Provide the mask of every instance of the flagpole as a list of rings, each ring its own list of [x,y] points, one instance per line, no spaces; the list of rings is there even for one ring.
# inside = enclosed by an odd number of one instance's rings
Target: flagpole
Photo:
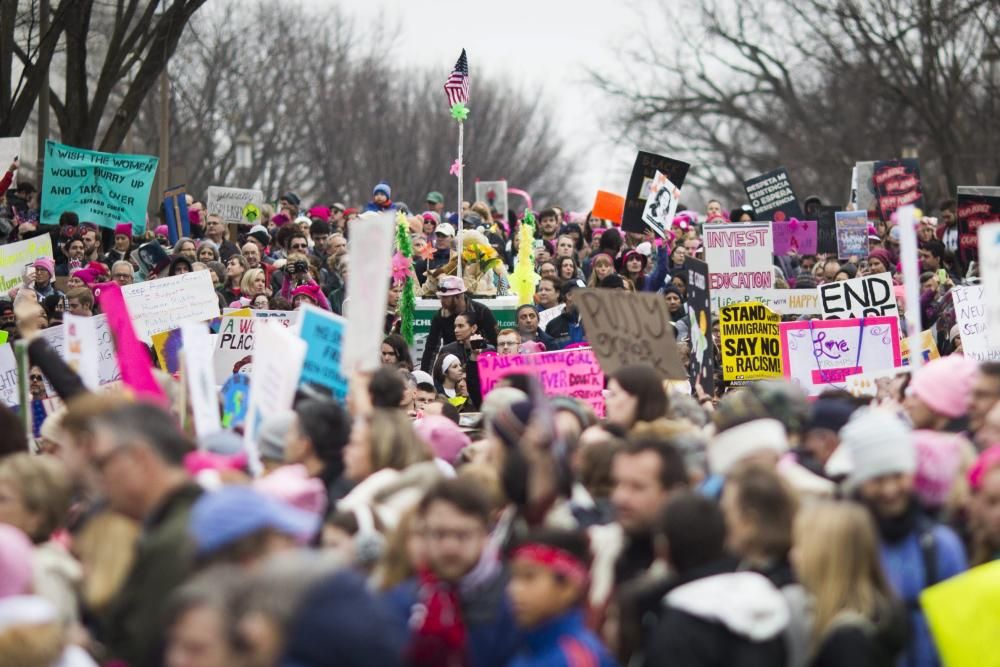
[[[457,274],[461,280],[463,276],[462,256],[463,252],[462,234],[463,230],[462,210],[463,200],[463,174],[464,170],[463,157],[464,131],[464,123],[459,121],[458,156],[458,162],[457,185],[458,190],[457,225],[457,239],[458,251]]]

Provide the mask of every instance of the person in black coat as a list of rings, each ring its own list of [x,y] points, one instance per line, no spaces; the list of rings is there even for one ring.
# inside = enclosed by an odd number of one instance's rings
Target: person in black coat
[[[456,276],[445,276],[439,281],[438,296],[441,302],[441,309],[432,319],[419,369],[431,373],[441,346],[455,341],[454,327],[456,314],[473,311],[480,336],[486,339],[487,343],[495,348],[497,340],[497,325],[495,317],[490,309],[482,304],[467,298],[464,282]]]

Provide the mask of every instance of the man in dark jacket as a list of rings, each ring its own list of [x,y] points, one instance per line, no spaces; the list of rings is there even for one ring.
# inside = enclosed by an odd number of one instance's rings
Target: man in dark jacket
[[[133,564],[121,588],[99,620],[101,629],[97,638],[109,650],[109,657],[133,665],[155,666],[163,664],[163,637],[165,602],[173,591],[186,580],[193,570],[188,538],[188,523],[192,506],[203,491],[188,478],[182,464],[183,455],[193,449],[168,413],[148,403],[134,403],[113,409],[95,418],[93,426],[94,441],[87,454],[89,464],[98,476],[111,508],[142,523],[142,531],[138,540]]]
[[[551,320],[546,327],[545,332],[554,342],[555,347],[551,349],[561,349],[572,343],[582,342],[586,341],[585,334],[579,313],[574,303],[572,292],[576,289],[586,287],[582,280],[570,280],[563,284],[560,290],[561,297],[565,305],[563,312]]]
[[[763,575],[750,571],[736,572],[734,563],[724,556],[726,534],[724,519],[718,504],[692,491],[673,497],[667,506],[659,530],[665,541],[668,561],[675,574],[663,597],[659,621],[646,644],[646,667],[663,667],[680,664],[689,667],[755,667],[759,665],[785,665],[786,655],[782,634],[789,622],[788,606],[780,591]]]
[[[497,323],[492,311],[487,307],[466,297],[466,290],[463,280],[455,276],[444,276],[439,280],[438,295],[441,302],[441,309],[432,319],[420,365],[421,370],[431,373],[440,348],[444,345],[455,341],[454,324],[456,315],[468,311],[474,311],[479,334],[485,338],[490,346],[496,348],[497,338]]]

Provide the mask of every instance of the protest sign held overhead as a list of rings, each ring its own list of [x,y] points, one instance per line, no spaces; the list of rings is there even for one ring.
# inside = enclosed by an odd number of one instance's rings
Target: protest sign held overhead
[[[869,254],[868,228],[867,213],[863,211],[839,211],[835,213],[836,227],[836,251],[838,259],[847,260],[853,257],[864,258]]]
[[[722,356],[723,379],[728,386],[740,386],[756,380],[780,377],[782,373],[782,357],[779,330],[780,316],[759,303],[745,303],[723,307],[720,312],[720,344]]]
[[[648,227],[659,237],[665,239],[670,228],[676,211],[680,196],[680,191],[662,172],[657,171],[651,184],[642,218]]]
[[[23,283],[25,269],[37,259],[45,257],[53,257],[53,249],[50,235],[45,235],[8,244],[0,245],[0,291],[5,292],[18,285]]]
[[[391,273],[393,239],[395,234],[394,218],[389,214],[384,213],[364,218],[352,228],[349,249],[354,255],[365,259],[351,266],[351,278],[348,282],[346,309],[349,313],[349,322],[345,334],[341,363],[345,373],[349,374],[357,370],[370,371],[378,367],[380,360],[380,348],[386,313],[387,294]]]
[[[623,365],[640,364],[652,366],[666,379],[684,379],[688,376],[679,356],[670,314],[664,299],[654,294],[625,293],[608,289],[579,289],[574,292],[574,300],[581,315],[587,337],[605,373],[612,374]]]
[[[342,372],[342,359],[346,320],[339,316],[311,306],[303,306],[297,327],[298,335],[306,344],[300,379],[300,384],[312,383],[329,389],[337,400],[345,401],[348,389],[348,380]]]
[[[491,391],[499,380],[511,374],[530,374],[538,378],[546,394],[552,396],[567,395],[588,403],[599,417],[604,417],[604,374],[592,350],[585,348],[576,348],[552,352],[507,355],[483,354],[477,359],[481,388],[484,396]]]
[[[985,288],[981,285],[957,286],[951,292],[964,355],[980,361],[1000,361],[1000,332],[997,328],[989,326],[985,293]]]
[[[984,290],[986,302],[986,322],[988,327],[995,330],[1000,330],[1000,224],[993,223],[980,226],[978,230],[979,267],[980,283]]]
[[[816,221],[802,221],[795,219],[772,222],[773,246],[774,255],[786,255],[790,254],[803,255],[811,255],[817,252],[818,233]]]
[[[863,319],[819,320],[784,322],[779,325],[783,358],[782,365],[784,376],[797,384],[810,395],[814,396],[828,390],[846,390],[846,378],[852,375],[876,372],[898,367],[901,363],[899,321],[897,317],[872,317]]]
[[[834,254],[838,252],[836,229],[836,221],[835,217],[838,207],[821,205],[816,207],[817,227],[817,243],[816,252],[824,254]]]
[[[486,202],[490,209],[497,212],[501,217],[506,218],[508,215],[508,188],[506,180],[496,180],[492,181],[476,181],[475,186],[476,200]]]
[[[705,260],[708,264],[710,273],[709,287],[711,291],[730,289],[745,290],[768,289],[773,287],[773,246],[770,222],[758,223],[742,223],[708,224],[704,225]]]
[[[686,257],[684,267],[687,272],[687,292],[686,311],[689,322],[689,334],[691,349],[689,371],[689,377],[692,384],[699,383],[708,396],[712,394],[714,387],[714,342],[711,327],[712,302],[709,287],[709,271],[707,263],[692,257]]]
[[[873,184],[876,194],[880,218],[885,221],[889,221],[893,213],[899,208],[906,205],[912,205],[917,208],[923,208],[923,194],[920,179],[919,161],[915,159],[908,158],[895,160],[879,161],[875,163],[872,178]]]
[[[592,214],[595,218],[608,220],[615,224],[621,224],[623,213],[625,206],[625,199],[623,196],[602,190],[598,190],[595,200],[592,207]]]
[[[223,224],[243,224],[250,225],[259,224],[261,218],[264,201],[263,191],[258,190],[211,186],[207,190],[207,214],[212,215],[218,215],[222,220]]]
[[[877,212],[878,206],[877,194],[873,182],[873,176],[876,162],[872,161],[864,161],[855,163],[855,179],[857,187],[856,192],[856,209],[860,211],[870,211]]]
[[[771,220],[780,221],[792,218],[801,218],[803,214],[785,168],[781,167],[777,169],[744,181],[744,187],[756,220]]]
[[[45,145],[44,195],[42,201],[41,220],[43,224],[58,225],[60,214],[69,211],[76,213],[81,220],[112,228],[123,222],[140,222],[146,219],[146,207],[157,168],[158,158],[149,156],[105,153],[68,146],[48,140]]]
[[[972,187],[960,186],[957,191],[958,251],[962,261],[967,263],[977,259],[978,255],[977,246],[979,240],[978,233],[979,228],[987,224],[1000,223],[1000,187]]]
[[[681,189],[691,164],[679,160],[643,151],[640,151],[637,155],[629,182],[621,225],[623,231],[641,233],[646,229],[646,224],[643,220],[643,215],[653,182],[657,172],[661,172],[677,189]]]
[[[817,287],[820,305],[820,311],[824,319],[844,319],[899,315],[891,274],[887,272],[868,276],[823,284]]]

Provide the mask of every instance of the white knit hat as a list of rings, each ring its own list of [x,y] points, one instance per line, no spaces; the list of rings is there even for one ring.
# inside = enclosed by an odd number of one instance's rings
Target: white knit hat
[[[875,408],[858,409],[840,432],[841,446],[849,457],[851,469],[844,483],[845,492],[851,493],[866,481],[885,475],[902,473],[910,474],[916,471],[916,453],[909,427],[893,413]]]
[[[733,466],[750,455],[764,451],[772,451],[779,455],[785,453],[789,447],[784,425],[779,420],[767,418],[754,420],[728,428],[715,436],[710,443],[707,452],[709,466],[713,473],[725,476]]]

